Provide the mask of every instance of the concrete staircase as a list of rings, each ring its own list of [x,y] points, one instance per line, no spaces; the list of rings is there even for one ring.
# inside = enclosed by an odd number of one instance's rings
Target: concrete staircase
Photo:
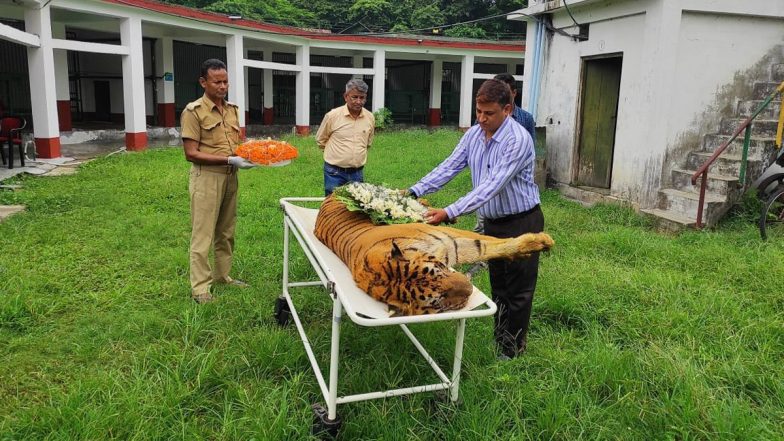
[[[691,176],[732,134],[759,106],[776,88],[784,79],[784,63],[778,63],[771,66],[769,80],[754,83],[752,96],[739,102],[732,117],[722,119],[717,132],[703,135],[701,149],[689,152],[684,165],[671,169],[671,187],[660,189],[655,207],[641,211],[655,217],[659,228],[674,231],[696,226],[701,176],[696,185],[691,185]],[[703,214],[703,225],[714,226],[741,196],[751,182],[760,176],[769,163],[775,144],[775,138],[779,112],[782,104],[780,95],[753,121],[745,181],[742,186],[739,181],[743,146],[743,131],[717,159],[709,169]]]

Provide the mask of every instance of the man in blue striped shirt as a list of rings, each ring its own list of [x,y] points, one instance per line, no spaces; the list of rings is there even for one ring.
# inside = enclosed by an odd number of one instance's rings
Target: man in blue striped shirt
[[[443,209],[429,209],[426,216],[426,222],[436,225],[476,210],[485,220],[485,235],[501,238],[515,237],[522,234],[543,232],[544,218],[540,208],[539,190],[534,181],[535,151],[530,133],[510,117],[512,109],[511,90],[503,81],[492,79],[484,82],[478,90],[476,98],[476,111],[477,123],[467,131],[449,157],[408,190],[415,196],[420,197],[438,190],[466,167],[470,169],[473,189],[465,195]],[[537,253],[526,259],[510,260],[498,259],[489,261],[489,267],[492,296],[499,308],[495,318],[494,335],[500,351],[499,358],[512,358],[525,351],[533,297],[537,278],[539,257]]]
[[[536,140],[535,133],[535,120],[531,113],[524,110],[516,105],[515,101],[517,94],[516,80],[515,80],[514,76],[508,73],[502,73],[494,76],[494,79],[500,80],[506,83],[510,87],[512,95],[512,104],[513,108],[510,116],[519,124],[525,128],[531,136],[534,145]],[[481,214],[477,214],[477,222],[474,231],[481,233],[484,231],[484,222]]]

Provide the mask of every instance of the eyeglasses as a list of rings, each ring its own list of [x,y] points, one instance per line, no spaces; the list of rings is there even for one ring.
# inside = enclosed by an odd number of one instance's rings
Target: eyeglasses
[[[349,94],[348,99],[351,101],[357,101],[362,102],[366,101],[367,97],[366,96],[350,95]]]

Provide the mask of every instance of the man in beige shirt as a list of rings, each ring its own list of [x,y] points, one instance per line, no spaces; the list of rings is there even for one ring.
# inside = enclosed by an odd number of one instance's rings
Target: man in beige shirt
[[[364,178],[363,169],[367,159],[367,151],[371,145],[374,133],[375,121],[373,114],[364,107],[367,97],[368,86],[362,79],[352,79],[346,85],[344,96],[347,105],[333,109],[325,115],[316,135],[317,144],[324,152],[324,178],[325,196],[330,195],[335,188],[349,182],[363,182]]]
[[[244,282],[231,278],[229,274],[232,263],[236,217],[237,189],[237,169],[251,168],[256,165],[234,154],[240,140],[238,106],[225,100],[228,90],[228,79],[226,65],[218,59],[208,59],[202,65],[199,81],[204,90],[204,96],[187,105],[181,116],[181,129],[186,159],[193,164],[190,171],[189,186],[192,230],[190,252],[190,277],[192,298],[199,304],[214,301],[209,289],[213,283],[222,283],[243,287],[248,286]],[[208,256],[211,246],[214,246],[214,269],[210,268]]]

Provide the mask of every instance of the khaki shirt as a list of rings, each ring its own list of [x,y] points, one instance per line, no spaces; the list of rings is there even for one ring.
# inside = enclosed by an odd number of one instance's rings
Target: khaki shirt
[[[181,130],[183,139],[191,139],[197,142],[199,151],[220,156],[232,156],[240,142],[240,131],[238,113],[238,106],[225,100],[222,114],[217,106],[205,95],[187,105],[181,116]]]
[[[375,119],[372,113],[364,108],[358,118],[352,118],[347,105],[333,109],[325,115],[316,135],[316,140],[320,148],[324,150],[324,161],[332,165],[345,168],[357,168],[365,165],[367,158],[367,150],[371,145],[374,135]]]

